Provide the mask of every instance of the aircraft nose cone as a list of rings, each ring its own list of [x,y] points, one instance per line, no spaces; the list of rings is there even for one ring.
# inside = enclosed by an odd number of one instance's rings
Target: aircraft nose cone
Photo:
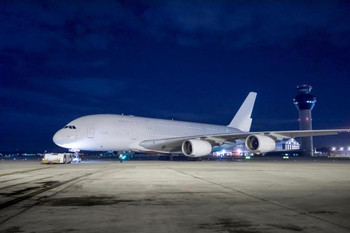
[[[77,136],[76,132],[69,131],[66,129],[61,129],[54,134],[53,138],[53,142],[57,145],[61,147],[68,148],[72,148],[77,146]],[[70,128],[69,130],[71,130]]]
[[[59,146],[61,144],[62,138],[61,132],[60,131],[62,130],[60,130],[54,134],[53,138],[53,142],[57,145]]]

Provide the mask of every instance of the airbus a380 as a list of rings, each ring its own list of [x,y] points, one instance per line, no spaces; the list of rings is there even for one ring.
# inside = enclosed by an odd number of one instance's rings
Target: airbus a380
[[[67,148],[73,151],[85,150],[88,151],[125,151],[166,153],[177,154],[183,154],[187,156],[194,157],[206,156],[215,150],[222,148],[232,147],[237,143],[244,142],[247,149],[254,153],[264,153],[276,150],[276,142],[296,137],[330,135],[334,135],[343,132],[350,132],[350,129],[324,130],[302,130],[250,132],[252,120],[251,116],[257,94],[251,91],[228,126],[224,126],[169,120],[156,119],[123,115],[109,114],[104,114],[90,115],[78,118],[69,123],[55,134],[53,138],[54,143],[61,147]]]

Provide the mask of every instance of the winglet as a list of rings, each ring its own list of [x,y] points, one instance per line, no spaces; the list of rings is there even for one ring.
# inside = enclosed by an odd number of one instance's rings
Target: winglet
[[[228,127],[235,128],[245,132],[249,132],[251,126],[252,120],[251,116],[253,109],[257,93],[253,92],[250,92],[234,117]]]

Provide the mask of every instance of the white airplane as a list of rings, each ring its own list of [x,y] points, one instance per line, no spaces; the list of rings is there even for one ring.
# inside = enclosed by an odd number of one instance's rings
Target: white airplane
[[[257,94],[251,91],[229,125],[225,126],[169,120],[156,119],[123,115],[109,114],[104,114],[90,115],[78,118],[69,123],[55,134],[53,138],[54,143],[61,147],[68,148],[72,151],[86,150],[89,151],[132,151],[137,152],[183,154],[187,156],[194,157],[206,156],[215,150],[225,147],[232,147],[237,143],[244,142],[247,149],[254,153],[264,153],[276,150],[276,142],[287,139],[297,137],[329,135],[334,135],[343,132],[350,132],[350,129],[322,130],[304,130],[249,132],[251,126],[252,120],[251,116]]]

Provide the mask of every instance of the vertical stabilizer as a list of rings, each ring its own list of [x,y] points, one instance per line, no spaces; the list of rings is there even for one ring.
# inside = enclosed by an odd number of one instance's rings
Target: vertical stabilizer
[[[245,132],[249,132],[251,126],[252,120],[251,116],[253,109],[257,93],[253,92],[250,92],[234,117],[228,127],[235,128]]]

